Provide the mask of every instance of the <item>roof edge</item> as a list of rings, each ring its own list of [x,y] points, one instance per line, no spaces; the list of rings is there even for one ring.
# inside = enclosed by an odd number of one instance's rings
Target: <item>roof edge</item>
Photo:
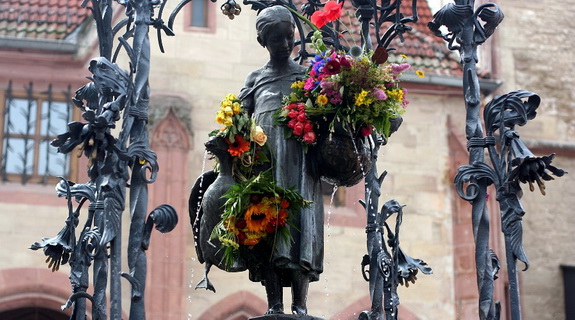
[[[15,38],[7,37],[0,37],[0,47],[8,48],[23,49],[27,49],[47,51],[53,51],[65,53],[75,54],[78,50],[78,45],[77,41],[73,40],[58,40],[36,39]]]
[[[423,78],[418,77],[414,72],[407,72],[401,77],[402,81],[425,84],[440,85],[452,87],[463,88],[463,78],[461,77],[448,76],[431,74],[427,75]],[[487,95],[491,94],[500,87],[503,83],[503,81],[499,80],[483,79],[479,79],[479,83],[481,91]]]

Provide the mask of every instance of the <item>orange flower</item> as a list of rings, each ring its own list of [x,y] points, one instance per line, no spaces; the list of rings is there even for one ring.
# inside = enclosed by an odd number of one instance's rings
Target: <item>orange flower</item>
[[[244,217],[247,225],[247,229],[251,232],[255,232],[256,233],[265,231],[268,224],[271,218],[271,212],[269,212],[269,207],[265,206],[261,203],[256,205],[251,205],[246,211]]]
[[[261,234],[256,233],[252,233],[248,232],[247,234],[246,232],[246,237],[244,241],[243,240],[243,245],[249,246],[253,246],[259,243],[263,238]]]
[[[250,150],[250,144],[249,142],[244,140],[242,136],[238,135],[235,135],[235,139],[234,143],[231,143],[227,138],[226,141],[228,143],[229,147],[227,151],[233,156],[240,156],[244,153]]]

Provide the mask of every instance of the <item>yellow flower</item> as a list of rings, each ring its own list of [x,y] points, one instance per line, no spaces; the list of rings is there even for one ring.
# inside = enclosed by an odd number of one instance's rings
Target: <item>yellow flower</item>
[[[423,78],[425,77],[425,75],[423,71],[422,70],[418,70],[415,72],[418,77]]]
[[[228,94],[227,96],[226,94],[225,100],[229,100],[231,101],[236,100],[238,99],[236,95],[234,94]]]
[[[408,55],[403,54],[402,54],[399,56],[405,59],[409,58],[406,56]]]
[[[260,126],[256,126],[252,128],[250,135],[250,139],[255,142],[260,146],[262,146],[266,143],[267,139],[267,137],[263,130]]]
[[[386,90],[386,94],[390,99],[395,100],[401,103],[403,100],[404,91],[400,89],[394,89],[392,90]]]
[[[221,104],[220,104],[222,108],[228,107],[232,105],[232,101],[230,100],[224,99],[226,100],[222,100]]]
[[[240,113],[241,111],[241,106],[239,102],[234,102],[232,105],[232,109],[234,113],[234,115],[236,115]]]
[[[232,126],[233,124],[233,118],[230,116],[225,116],[222,124],[226,126]]]
[[[328,103],[328,99],[326,95],[321,94],[317,97],[316,101],[320,106],[324,106]]]
[[[224,246],[231,247],[235,249],[239,249],[239,244],[236,242],[230,239],[222,237],[217,238],[219,239],[223,247]]]
[[[218,111],[216,115],[216,119],[215,117],[216,122],[220,124],[224,124],[225,122],[226,115],[221,111]]]
[[[234,112],[231,106],[231,105],[229,106],[225,106],[227,107],[223,108],[223,112],[224,112],[226,116],[233,116],[234,114]]]
[[[227,231],[237,235],[239,232],[239,231],[236,226],[237,220],[238,219],[234,216],[231,216],[225,219],[223,225]]]
[[[304,87],[304,81],[297,81],[293,83],[292,82],[291,88],[294,89],[300,89]]]
[[[368,92],[369,91],[363,90],[362,91],[362,92],[356,95],[355,105],[357,106],[366,105],[370,103],[371,103],[371,99],[366,99]]]

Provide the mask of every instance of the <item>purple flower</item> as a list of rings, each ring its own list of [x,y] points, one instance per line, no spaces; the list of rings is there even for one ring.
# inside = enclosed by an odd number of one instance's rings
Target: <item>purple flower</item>
[[[320,86],[323,90],[324,88],[324,93],[328,91],[333,91],[335,87],[335,83],[333,81],[329,81],[323,80],[325,81],[321,81]]]
[[[329,99],[332,104],[340,104],[342,101],[342,97],[340,93],[336,91],[334,91],[330,96],[329,94],[330,99]]]
[[[373,97],[374,97],[378,100],[385,100],[387,99],[387,95],[385,94],[384,90],[382,90],[378,88],[374,88],[371,93]]]
[[[410,64],[406,63],[401,63],[403,64],[391,64],[392,72],[397,75],[401,74],[402,73],[411,67]]]

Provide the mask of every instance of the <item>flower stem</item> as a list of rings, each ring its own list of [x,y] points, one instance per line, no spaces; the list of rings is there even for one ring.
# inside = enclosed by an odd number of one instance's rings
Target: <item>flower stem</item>
[[[310,26],[314,31],[319,31],[321,30],[308,19],[296,10],[288,6],[283,6],[286,8],[294,14],[300,19]]]

